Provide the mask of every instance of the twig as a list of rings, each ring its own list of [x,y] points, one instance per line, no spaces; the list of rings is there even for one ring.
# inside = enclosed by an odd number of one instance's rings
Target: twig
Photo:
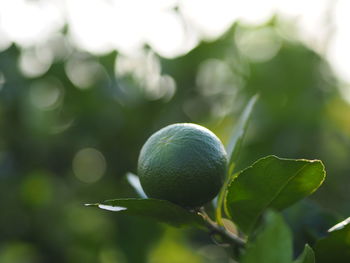
[[[241,248],[245,247],[246,242],[242,239],[236,235],[226,230],[224,227],[220,226],[212,220],[211,219],[207,214],[204,209],[205,208],[201,208],[197,211],[199,215],[200,214],[206,223],[208,228],[212,233],[220,235],[221,237],[232,245],[235,245],[236,247]]]

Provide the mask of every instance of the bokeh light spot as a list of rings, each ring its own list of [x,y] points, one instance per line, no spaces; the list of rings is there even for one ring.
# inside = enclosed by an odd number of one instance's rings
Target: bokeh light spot
[[[235,101],[238,92],[243,86],[243,79],[241,75],[234,72],[231,65],[222,60],[216,59],[207,59],[200,64],[196,77],[196,87],[201,95],[205,97],[206,101],[210,103],[210,107],[211,115],[216,118],[224,117],[234,110],[236,106],[231,102]],[[191,112],[196,111],[192,105],[186,105],[186,112],[192,115]]]
[[[78,152],[75,156],[73,160],[73,171],[76,177],[81,181],[87,183],[93,183],[99,180],[104,174],[106,170],[106,160],[101,152],[93,148],[84,148]]]
[[[23,75],[30,78],[38,77],[42,75],[47,72],[51,65],[53,61],[53,55],[50,49],[43,47],[39,48],[33,49],[22,50],[21,54],[19,58],[19,67]]]
[[[58,80],[54,79],[44,79],[33,83],[30,88],[30,92],[29,95],[32,105],[42,110],[51,110],[57,107],[59,103],[63,97],[63,88]]]
[[[65,69],[67,75],[70,80],[77,88],[82,89],[87,89],[93,87],[96,82],[104,76],[106,75],[102,66],[94,60],[82,58],[74,58],[69,60],[66,64]]]
[[[115,73],[117,77],[122,78],[131,78],[138,86],[142,91],[145,97],[150,100],[156,100],[163,99],[164,101],[168,101],[172,98],[176,91],[176,84],[174,79],[169,75],[161,75],[161,66],[158,57],[152,52],[142,52],[131,56],[125,56],[121,55],[117,57],[115,64]],[[127,93],[132,91],[130,90],[124,90]]]
[[[186,45],[186,40],[192,38],[187,38],[184,30],[184,26],[181,20],[177,14],[172,11],[160,13],[157,17],[150,20],[150,23],[147,29],[147,41],[157,53],[164,57],[168,57],[169,58],[174,57],[180,53],[184,53],[187,51],[187,47],[192,48],[191,46]],[[168,37],[158,37],[166,35]],[[167,33],[171,31],[171,34]]]
[[[273,58],[278,52],[281,46],[281,42],[276,33],[272,28],[265,28],[267,27],[259,29],[251,30],[238,30],[235,36],[237,45],[239,49],[242,53],[246,57],[253,62],[265,62]]]
[[[208,59],[201,63],[196,78],[196,83],[199,90],[202,94],[206,96],[210,96],[215,95],[224,91],[231,88],[234,77],[233,73],[229,66],[226,62],[216,59]]]

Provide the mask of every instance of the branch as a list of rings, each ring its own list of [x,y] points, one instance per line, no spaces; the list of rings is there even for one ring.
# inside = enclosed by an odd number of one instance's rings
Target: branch
[[[212,220],[210,218],[202,207],[200,209],[197,213],[202,216],[208,228],[212,233],[220,235],[222,238],[231,244],[239,248],[244,248],[246,243],[247,242],[236,235],[226,230],[224,227],[220,226]]]

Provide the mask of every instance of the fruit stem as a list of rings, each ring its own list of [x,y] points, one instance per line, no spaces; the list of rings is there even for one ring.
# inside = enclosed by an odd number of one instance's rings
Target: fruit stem
[[[197,211],[202,217],[206,223],[207,226],[211,233],[220,235],[223,239],[227,241],[231,244],[234,245],[239,248],[244,248],[246,243],[245,240],[242,239],[236,235],[226,230],[225,227],[219,225],[210,218],[205,211],[203,207]]]

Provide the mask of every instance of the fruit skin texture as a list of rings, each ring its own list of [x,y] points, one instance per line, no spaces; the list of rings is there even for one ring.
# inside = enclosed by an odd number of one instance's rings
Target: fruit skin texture
[[[141,150],[138,161],[138,173],[142,187],[148,197],[167,200],[187,208],[192,208],[200,206],[208,202],[214,198],[222,186],[226,171],[227,163],[227,155],[221,142],[214,133],[199,125],[187,123],[177,123],[165,127],[155,133],[146,141]]]

